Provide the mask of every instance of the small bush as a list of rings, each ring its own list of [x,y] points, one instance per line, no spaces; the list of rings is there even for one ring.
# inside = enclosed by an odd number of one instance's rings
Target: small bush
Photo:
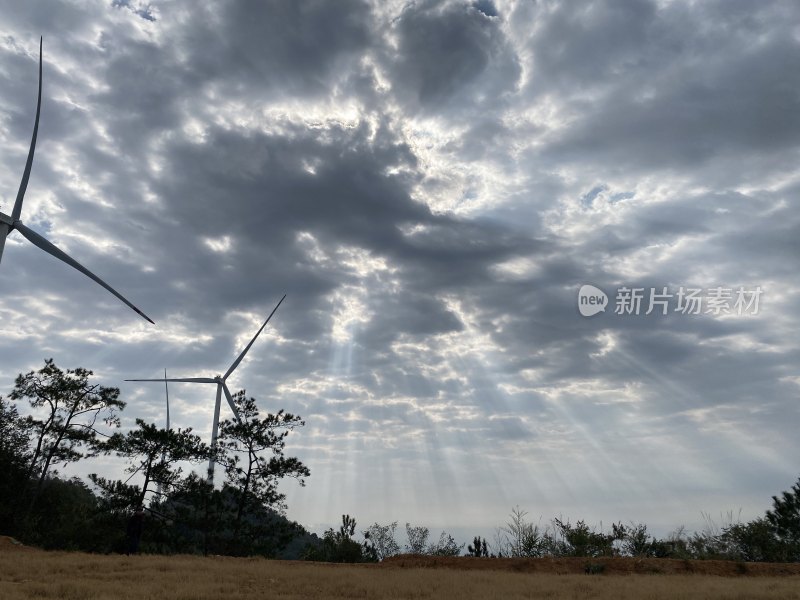
[[[584,572],[590,575],[603,574],[605,570],[605,565],[598,563],[587,563],[584,568]]]

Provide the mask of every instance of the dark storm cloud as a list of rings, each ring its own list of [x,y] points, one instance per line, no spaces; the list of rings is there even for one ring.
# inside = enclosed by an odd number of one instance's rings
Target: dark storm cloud
[[[96,20],[91,18],[93,14],[88,6],[74,3],[65,3],[31,2],[19,3],[12,0],[4,0],[0,5],[2,9],[4,27],[6,36],[23,44],[28,40],[37,40],[40,35],[47,37],[63,37],[63,31],[73,36],[91,29]]]
[[[370,24],[373,9],[365,0],[345,0],[333,3],[322,0],[295,2],[249,0],[242,2],[219,3],[211,2],[194,7],[189,18],[180,31],[181,45],[192,51],[189,61],[190,77],[205,81],[222,80],[224,84],[220,91],[224,93],[228,84],[237,92],[247,94],[255,92],[280,97],[295,97],[299,94],[326,94],[337,80],[354,67],[373,37]]]
[[[333,127],[326,132],[327,141],[322,141],[317,132],[296,131],[286,136],[277,136],[210,130],[207,143],[170,145],[163,154],[166,170],[176,175],[160,183],[162,196],[170,199],[188,194],[194,197],[203,196],[208,205],[207,210],[199,212],[194,205],[178,202],[170,203],[176,212],[170,215],[205,234],[219,233],[219,223],[228,222],[230,226],[226,233],[270,237],[279,244],[291,242],[298,231],[322,229],[324,236],[369,246],[384,245],[388,247],[404,244],[397,224],[434,219],[425,207],[410,200],[401,178],[384,176],[386,168],[407,163],[413,159],[404,145],[396,145],[385,132],[379,130],[377,141],[367,143],[368,127],[365,122],[355,133]],[[315,175],[304,170],[304,162],[319,163]],[[246,219],[232,218],[231,210],[250,217]]]
[[[151,134],[177,126],[181,118],[179,103],[183,100],[183,94],[195,92],[187,88],[181,79],[184,74],[180,69],[172,52],[149,41],[129,40],[123,47],[106,34],[101,41],[98,59],[103,61],[106,79],[109,83],[108,88],[93,99],[97,104],[113,111],[112,131],[119,132],[117,136],[120,146],[119,151],[125,150],[132,133]],[[143,86],[142,81],[147,81],[149,85]]]
[[[603,0],[572,8],[558,2],[518,3],[519,14],[514,27],[536,29],[530,39],[533,71],[527,84],[534,90],[552,92],[554,84],[565,91],[575,91],[613,84],[621,71],[641,68],[653,53],[648,47],[658,26],[656,4],[648,0],[622,3]],[[678,32],[668,27],[671,36],[677,36]]]
[[[338,264],[317,264],[302,243],[302,234],[311,234],[323,251],[334,253],[341,244],[361,249],[397,268],[404,296],[390,295],[377,310],[384,316],[378,325],[383,331],[429,333],[455,328],[457,323],[433,298],[439,288],[466,286],[474,280],[488,280],[487,268],[528,242],[498,226],[480,225],[433,213],[408,195],[408,187],[414,180],[407,175],[386,175],[388,168],[416,168],[411,151],[384,127],[374,131],[365,123],[354,129],[328,128],[324,134],[297,129],[285,135],[242,134],[210,128],[203,144],[177,141],[164,147],[159,156],[163,169],[149,185],[166,202],[151,225],[161,231],[147,235],[160,240],[158,251],[165,254],[158,269],[166,273],[175,272],[191,286],[190,291],[244,304],[261,298],[270,289],[286,289],[309,311],[319,307],[319,299],[352,278]],[[234,240],[230,251],[214,255],[202,241],[225,235]],[[304,326],[319,335],[324,324],[308,319]],[[247,286],[237,285],[242,272],[250,275]],[[303,167],[308,163],[316,164],[313,174]],[[180,222],[180,236],[173,235]],[[417,227],[418,233],[402,232]]]
[[[408,4],[394,23],[393,34],[397,36],[398,49],[390,59],[389,67],[394,95],[411,106],[444,116],[464,105],[476,105],[486,110],[496,108],[496,98],[504,92],[512,92],[520,74],[520,67],[516,56],[492,12],[489,4],[472,6],[459,2],[424,1]],[[485,96],[486,88],[491,90],[490,96]]]
[[[800,44],[790,25],[798,18],[797,6],[790,3],[761,3],[757,6],[722,3],[672,3],[659,7],[653,2],[614,3],[598,2],[579,10],[568,10],[566,5],[553,5],[529,15],[540,26],[530,45],[534,65],[527,86],[528,93],[557,92],[566,109],[575,117],[568,127],[553,134],[545,150],[549,160],[614,165],[616,169],[697,169],[707,165],[725,169],[725,177],[730,178],[730,161],[742,162],[742,151],[753,162],[763,155],[775,156],[781,166],[780,154],[794,149],[800,126],[800,101],[797,72],[788,66],[800,60]],[[745,176],[758,171],[745,168]]]

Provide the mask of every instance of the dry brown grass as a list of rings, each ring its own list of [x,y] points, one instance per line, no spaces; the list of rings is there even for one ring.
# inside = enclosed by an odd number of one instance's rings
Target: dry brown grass
[[[86,600],[111,599],[241,600],[279,598],[288,600],[310,598],[443,598],[447,599],[484,598],[614,599],[619,598],[673,599],[690,598],[764,599],[771,598],[800,599],[800,576],[727,577],[704,575],[633,574],[629,575],[587,575],[487,570],[475,568],[434,568],[399,564],[367,565],[337,565],[216,557],[171,556],[102,556],[77,553],[45,552],[0,543],[0,596],[3,600],[40,599]]]
[[[749,563],[714,560],[696,560],[618,557],[589,559],[572,557],[556,558],[505,558],[495,559],[464,557],[442,557],[411,555],[399,555],[388,559],[381,564],[385,567],[423,568],[441,568],[467,570],[493,570],[513,572],[560,574],[583,574],[588,564],[601,566],[605,575],[653,574],[676,575],[680,574],[711,575],[730,577],[751,576],[800,576],[800,564],[788,563]]]

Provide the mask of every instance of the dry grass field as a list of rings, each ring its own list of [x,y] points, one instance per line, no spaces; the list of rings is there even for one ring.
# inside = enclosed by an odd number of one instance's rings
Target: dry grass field
[[[774,573],[796,573],[783,575],[752,572],[730,576],[681,573],[679,564],[667,574],[654,572],[625,574],[621,562],[614,569],[609,565],[602,576],[572,573],[587,561],[527,561],[501,563],[490,559],[426,561],[404,557],[378,565],[336,565],[219,557],[170,556],[107,556],[41,551],[11,544],[7,540],[0,544],[0,596],[3,600],[42,599],[84,600],[104,599],[247,600],[253,599],[360,598],[393,599],[405,598],[482,599],[486,598],[609,599],[625,598],[658,599],[704,598],[751,599],[783,598],[800,600],[800,575],[797,568],[782,566]]]

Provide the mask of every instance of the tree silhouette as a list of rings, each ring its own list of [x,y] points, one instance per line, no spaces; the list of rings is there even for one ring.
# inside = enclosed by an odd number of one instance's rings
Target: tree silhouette
[[[365,533],[365,540],[361,545],[352,538],[356,528],[356,520],[348,515],[342,515],[342,524],[337,532],[330,528],[323,534],[322,542],[307,547],[304,558],[306,560],[346,563],[376,562],[378,557],[374,547]]]
[[[255,507],[269,508],[280,512],[285,509],[285,495],[277,491],[280,478],[291,477],[298,479],[300,486],[304,485],[304,478],[310,475],[309,469],[297,458],[284,456],[285,439],[292,430],[305,424],[300,417],[282,411],[261,417],[254,398],[248,398],[243,390],[232,396],[242,421],[225,420],[221,424],[218,445],[218,462],[225,469],[227,483],[236,492],[237,500],[235,528],[238,533],[248,509]]]
[[[486,540],[481,538],[480,536],[476,536],[473,541],[473,544],[468,546],[468,555],[475,557],[489,557],[488,546]]]
[[[27,481],[27,472],[32,456],[29,447],[30,426],[27,419],[20,417],[15,406],[0,397],[0,534],[13,535],[17,534],[17,524],[14,518],[17,510],[21,491],[25,489]]]
[[[779,496],[773,496],[773,509],[766,512],[766,519],[775,529],[779,538],[787,547],[787,551],[790,556],[790,560],[800,560],[800,478],[789,491],[785,491]]]
[[[52,465],[57,464],[67,465],[88,456],[92,456],[101,451],[102,446],[98,440],[98,425],[103,422],[106,426],[119,427],[117,412],[123,409],[126,404],[119,399],[119,389],[88,383],[94,372],[81,368],[64,371],[58,368],[52,359],[46,359],[44,368],[17,376],[15,386],[9,397],[14,400],[27,400],[29,405],[39,413],[43,413],[43,418],[26,417],[27,425],[30,431],[34,447],[29,457],[26,480],[36,480],[34,491],[27,510],[31,510],[41,492],[42,486]]]
[[[405,524],[408,543],[405,547],[406,551],[411,554],[422,555],[426,553],[427,541],[430,533],[428,528],[424,526],[412,527],[409,522]]]
[[[394,537],[395,532],[397,525],[397,520],[390,524],[383,526],[376,523],[368,527],[364,534],[369,543],[374,550],[378,560],[382,561],[386,558],[399,554],[400,548]]]
[[[137,474],[143,477],[142,485],[130,485],[121,481],[111,481],[94,474],[89,476],[93,483],[101,489],[110,505],[116,508],[144,505],[148,492],[156,493],[151,487],[159,486],[165,495],[181,477],[182,469],[176,464],[184,461],[196,463],[210,458],[211,451],[190,428],[184,430],[162,429],[153,424],[149,424],[140,419],[136,419],[137,428],[124,434],[116,433],[101,445],[105,451],[127,458],[129,465],[125,471],[132,477]]]

